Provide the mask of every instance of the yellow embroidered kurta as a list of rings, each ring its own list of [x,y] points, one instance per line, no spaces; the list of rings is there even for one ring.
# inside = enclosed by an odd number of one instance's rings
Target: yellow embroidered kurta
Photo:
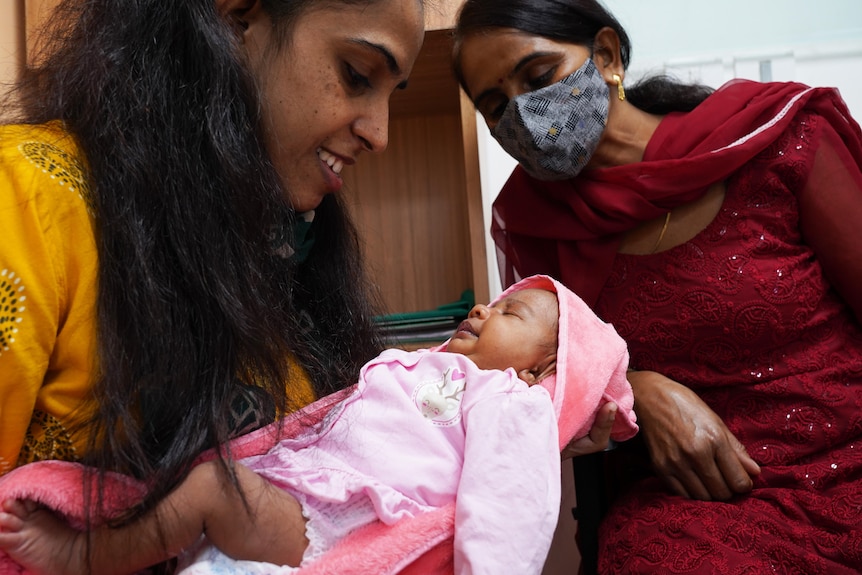
[[[92,218],[87,206],[87,190],[83,175],[81,153],[59,122],[38,126],[0,126],[0,475],[20,464],[41,459],[75,459],[80,456],[87,438],[73,438],[69,431],[76,410],[80,411],[87,399],[96,366],[95,313],[98,265]],[[307,378],[294,384],[293,397],[304,404],[315,399]]]

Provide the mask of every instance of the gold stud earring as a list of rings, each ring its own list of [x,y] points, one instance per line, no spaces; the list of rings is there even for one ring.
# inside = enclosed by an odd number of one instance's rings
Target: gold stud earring
[[[617,85],[618,93],[618,98],[621,102],[625,100],[625,91],[622,82],[622,78],[617,74],[613,74],[613,78]]]

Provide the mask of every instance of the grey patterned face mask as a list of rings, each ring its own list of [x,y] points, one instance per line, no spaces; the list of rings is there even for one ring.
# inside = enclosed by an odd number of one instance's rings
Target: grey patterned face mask
[[[609,88],[590,57],[578,70],[555,84],[516,97],[509,101],[499,121],[492,130],[492,135],[508,153],[520,163],[529,174],[540,180],[560,180],[575,177],[589,161],[599,142],[607,121],[609,101]]]

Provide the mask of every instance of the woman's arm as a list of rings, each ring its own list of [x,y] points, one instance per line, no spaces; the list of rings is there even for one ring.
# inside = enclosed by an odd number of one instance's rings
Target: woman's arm
[[[634,371],[627,374],[635,394],[635,412],[656,472],[678,495],[701,500],[726,500],[734,495],[749,492],[753,486],[753,477],[759,474],[760,468],[718,416],[690,389],[656,372]]]
[[[74,223],[73,211],[69,206],[77,199],[72,192],[28,167],[26,159],[8,145],[0,147],[0,228],[4,231],[0,245],[0,474],[8,472],[18,464],[34,411],[38,404],[49,369],[62,392],[53,403],[62,407],[71,400],[72,378],[81,376],[63,370],[68,365],[71,354],[58,344],[59,333],[69,316],[69,306],[74,297],[72,280],[68,280],[61,242],[70,222]],[[52,365],[52,355],[65,352],[66,365]],[[32,457],[24,453],[25,462]],[[87,248],[78,243],[75,248]],[[46,438],[45,443],[51,443],[52,438]],[[81,212],[85,213],[81,199]]]
[[[800,218],[803,239],[814,251],[827,279],[853,310],[858,321],[862,323],[862,245],[859,228],[862,217],[862,154],[857,141],[855,156],[831,126],[823,119],[818,119],[818,129],[813,140],[816,144],[814,159],[806,184],[798,195]]]
[[[84,172],[74,145],[57,126],[3,126],[0,130],[0,230],[4,230],[0,247],[0,422],[0,474],[19,464],[46,458],[74,459],[82,456],[87,444],[86,429],[72,436],[73,422],[85,417],[96,361],[96,307],[98,260],[92,221],[85,198],[87,192],[78,176]]]

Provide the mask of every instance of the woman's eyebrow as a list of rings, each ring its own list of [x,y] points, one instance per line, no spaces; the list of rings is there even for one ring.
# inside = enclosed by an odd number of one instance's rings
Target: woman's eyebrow
[[[395,57],[392,53],[386,46],[363,39],[359,38],[355,39],[351,39],[350,42],[368,49],[370,49],[379,54],[384,58],[388,69],[391,74],[396,77],[401,75],[402,71]],[[407,85],[407,81],[406,79],[398,85],[398,89],[404,89]]]
[[[529,54],[520,60],[513,68],[509,75],[511,77],[518,73],[521,69],[534,60],[540,58],[554,54],[554,52],[546,51],[540,51]]]

